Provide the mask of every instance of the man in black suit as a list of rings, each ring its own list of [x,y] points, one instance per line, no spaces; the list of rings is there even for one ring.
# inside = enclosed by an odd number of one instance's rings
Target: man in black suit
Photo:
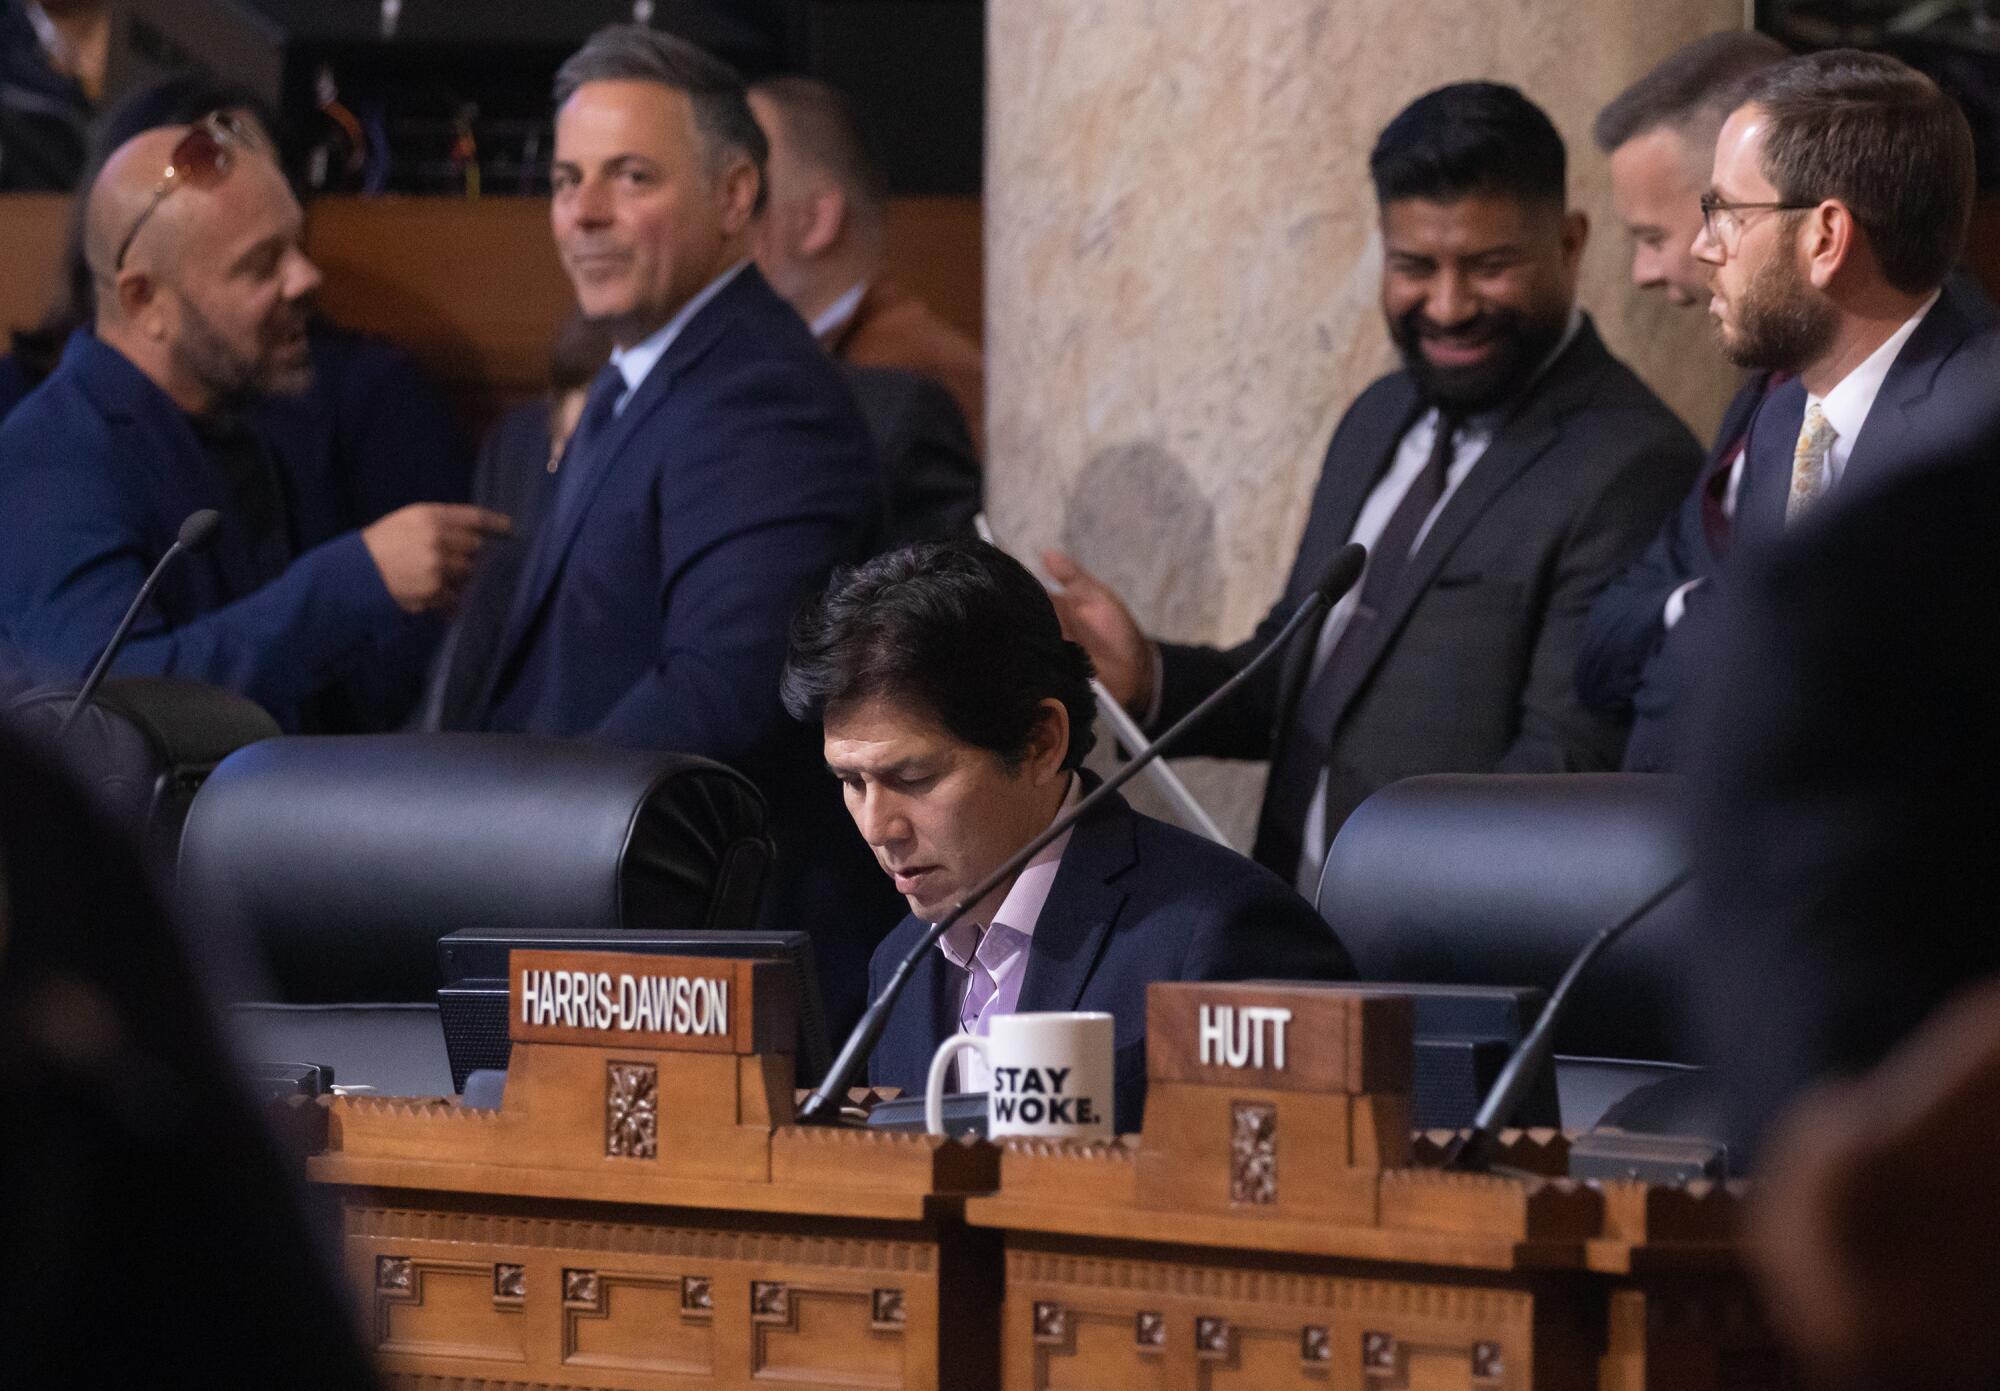
[[[1726,409],[1712,449],[1694,488],[1636,561],[1608,585],[1592,607],[1578,656],[1578,692],[1589,706],[1632,722],[1624,766],[1635,771],[1663,771],[1671,765],[1675,737],[1673,720],[1696,667],[1697,623],[1682,624],[1686,608],[1711,596],[1699,592],[1726,552],[1749,421],[1770,387],[1770,373],[1751,373]],[[1707,268],[1692,255],[1717,135],[1749,78],[1788,56],[1784,47],[1768,35],[1728,30],[1697,39],[1661,61],[1602,109],[1593,127],[1594,140],[1607,157],[1614,205],[1632,240],[1631,283],[1684,308],[1707,304]]]
[[[823,721],[825,759],[840,783],[856,827],[912,910],[876,951],[870,970],[871,997],[927,930],[989,874],[1081,800],[1096,783],[1080,766],[1094,739],[1090,661],[1064,636],[1047,593],[1019,563],[976,540],[911,547],[842,574],[796,624],[785,680],[786,706],[800,719]],[[1353,964],[1329,927],[1275,876],[1221,846],[1138,813],[1116,796],[1099,805],[1007,882],[985,896],[919,961],[871,1060],[870,1081],[921,1091],[936,1046],[960,1029],[984,1034],[995,1016],[1020,1011],[1103,1010],[1114,1015],[1116,1123],[1121,1132],[1138,1129],[1143,1100],[1146,985],[1151,981],[1350,977]],[[965,1058],[960,1090],[985,1090],[984,1067]]]
[[[1369,793],[1402,777],[1431,772],[1591,770],[1615,766],[1625,738],[1623,722],[1581,706],[1571,676],[1587,606],[1685,492],[1699,464],[1700,447],[1660,401],[1609,353],[1572,300],[1588,223],[1564,205],[1564,147],[1545,115],[1513,88],[1466,82],[1418,99],[1385,128],[1371,158],[1384,238],[1383,309],[1406,368],[1370,386],[1336,429],[1285,593],[1248,644],[1225,651],[1148,640],[1115,595],[1057,552],[1044,558],[1067,592],[1058,600],[1109,688],[1157,729],[1186,711],[1248,661],[1311,591],[1332,554],[1354,540],[1374,553],[1360,587],[1330,613],[1316,645],[1303,644],[1193,735],[1183,752],[1273,760],[1254,855],[1311,895],[1332,834]]]

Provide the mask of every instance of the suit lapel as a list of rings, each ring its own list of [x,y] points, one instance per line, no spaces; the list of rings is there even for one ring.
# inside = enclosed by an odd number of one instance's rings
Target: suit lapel
[[[1457,545],[1492,503],[1561,438],[1560,420],[1586,396],[1609,356],[1587,318],[1573,341],[1549,369],[1543,382],[1496,430],[1490,444],[1449,498],[1400,576],[1377,618],[1354,634],[1355,646],[1341,653],[1341,683],[1333,703],[1335,727]]]
[[[1943,363],[1974,330],[1959,309],[1948,287],[1910,336],[1892,364],[1848,454],[1845,476],[1865,478],[1881,467],[1882,456],[1894,454],[1898,445],[1909,438],[1913,416],[1922,412]]]
[[[1330,447],[1297,562],[1287,585],[1285,600],[1292,605],[1302,603],[1335,553],[1347,544],[1365,501],[1389,469],[1403,438],[1425,409],[1406,372],[1393,378],[1364,416],[1344,423]],[[1283,657],[1279,688],[1281,694],[1274,728],[1281,741],[1312,669],[1316,643],[1302,638]],[[1358,444],[1343,447],[1341,436],[1351,434]]]
[[[1017,1008],[1020,1013],[1074,1010],[1101,955],[1104,942],[1128,895],[1111,881],[1137,861],[1131,810],[1116,796],[1075,827],[1036,925]]]
[[[624,409],[590,446],[598,455],[575,503],[563,516],[561,524],[538,527],[523,568],[489,678],[476,709],[483,715],[490,705],[501,674],[513,663],[548,601],[595,496],[613,473],[626,464],[634,438],[646,420],[668,400],[675,380],[702,357],[725,334],[761,283],[754,268],[747,266],[687,323],[627,402]],[[554,490],[546,482],[542,490],[543,520],[553,524],[555,509],[548,506]]]

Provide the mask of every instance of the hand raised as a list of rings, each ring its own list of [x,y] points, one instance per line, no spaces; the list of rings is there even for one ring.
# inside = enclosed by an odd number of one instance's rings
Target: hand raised
[[[419,503],[392,512],[362,530],[361,536],[393,600],[409,613],[454,607],[472,573],[478,552],[486,537],[508,534],[512,523],[503,515],[470,505]]]
[[[1084,647],[1097,669],[1098,677],[1112,696],[1134,713],[1142,713],[1153,698],[1153,646],[1117,593],[1063,552],[1048,549],[1041,554],[1046,570],[1063,588],[1050,593],[1067,636]]]

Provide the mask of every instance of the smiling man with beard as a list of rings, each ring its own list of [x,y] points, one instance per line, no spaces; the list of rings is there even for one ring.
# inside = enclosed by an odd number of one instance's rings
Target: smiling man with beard
[[[1588,222],[1566,206],[1564,146],[1545,115],[1514,88],[1463,82],[1420,97],[1385,127],[1370,158],[1384,247],[1383,314],[1406,365],[1365,390],[1335,430],[1285,591],[1249,643],[1227,650],[1157,642],[1143,634],[1119,598],[1064,554],[1047,555],[1068,628],[1089,651],[1106,686],[1156,731],[1186,712],[1252,657],[1307,596],[1335,550],[1357,540],[1372,552],[1363,582],[1328,615],[1316,645],[1302,645],[1193,734],[1184,752],[1272,761],[1254,855],[1312,897],[1328,845],[1346,816],[1377,788],[1418,773],[1591,770],[1617,766],[1625,726],[1580,704],[1570,678],[1585,615],[1596,592],[1630,559],[1693,480],[1701,451],[1684,426],[1602,343],[1573,298]]]
[[[96,284],[95,329],[73,336],[56,371],[9,416],[0,434],[0,495],[8,500],[0,535],[0,641],[49,681],[77,681],[190,513],[215,508],[222,516],[212,543],[163,577],[115,671],[164,674],[228,686],[261,703],[290,728],[311,725],[313,699],[383,652],[375,640],[410,615],[452,604],[485,537],[506,528],[506,519],[471,507],[417,503],[309,549],[300,550],[282,476],[242,411],[265,396],[301,392],[312,382],[305,307],[321,276],[302,251],[303,214],[254,126],[218,112],[190,126],[148,130],[114,151],[88,194],[85,253]]]

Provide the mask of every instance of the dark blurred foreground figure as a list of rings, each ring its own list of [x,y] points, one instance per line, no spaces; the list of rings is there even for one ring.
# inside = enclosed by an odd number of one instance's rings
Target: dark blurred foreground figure
[[[1708,1051],[1730,1087],[1735,1139],[1752,1141],[1776,1112],[1815,1079],[1872,1067],[1956,989],[2000,970],[1988,842],[2000,772],[2000,697],[1990,640],[2000,589],[1990,558],[1993,519],[2000,510],[2000,435],[1974,449],[1853,494],[1794,531],[1782,548],[1744,574],[1701,709],[1694,838],[1709,910],[1702,915],[1696,1003]]]
[[[300,1186],[240,1089],[189,960],[130,848],[95,821],[71,786],[0,731],[0,1118],[0,1191],[8,1195],[0,1235],[0,1339],[7,1385],[22,1387],[156,1385],[363,1388],[375,1385],[339,1281],[303,1214]]]
[[[1750,1241],[1776,1329],[1817,1382],[1831,1391],[1939,1391],[2000,1386],[2000,1264],[1993,1237],[2000,1229],[2000,1127],[2000,984],[1989,982],[1948,1004],[1883,1065],[1856,1083],[1818,1090],[1788,1114],[1774,1136],[1767,1164],[1770,1180],[1758,1187]]]

